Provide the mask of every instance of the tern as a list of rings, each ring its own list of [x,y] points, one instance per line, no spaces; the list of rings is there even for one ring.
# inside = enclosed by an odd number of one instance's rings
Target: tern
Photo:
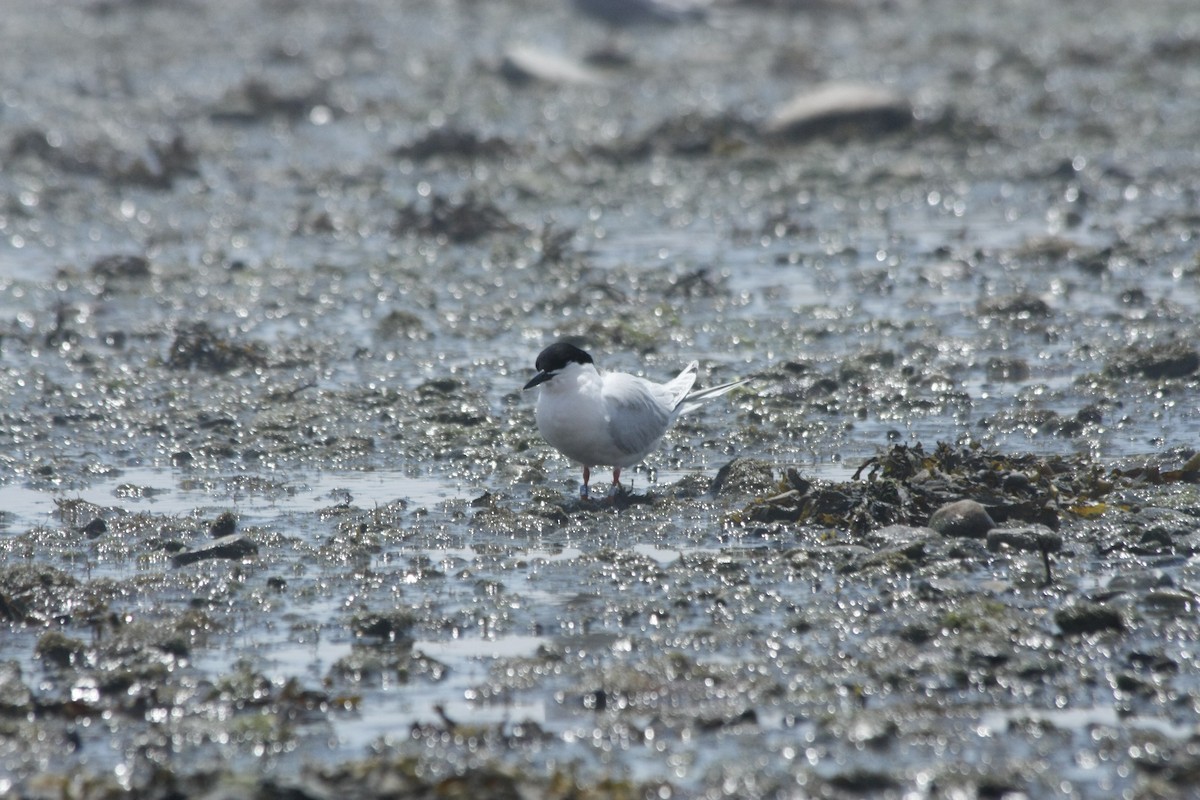
[[[582,498],[588,497],[591,468],[601,465],[613,468],[613,492],[619,491],[621,469],[640,463],[657,445],[679,416],[696,409],[706,401],[746,384],[751,379],[741,379],[705,389],[691,391],[697,377],[698,361],[689,363],[678,376],[662,384],[621,372],[601,372],[595,366],[591,355],[570,343],[560,342],[546,347],[536,359],[537,374],[525,384],[524,390],[540,387],[535,412],[539,432],[550,445],[568,458],[583,466]]]

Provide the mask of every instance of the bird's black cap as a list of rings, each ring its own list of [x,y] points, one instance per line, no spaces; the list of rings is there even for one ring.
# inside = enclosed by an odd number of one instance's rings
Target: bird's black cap
[[[551,378],[570,363],[587,364],[593,363],[593,359],[588,353],[573,345],[565,342],[558,342],[543,349],[536,360],[535,365],[538,372],[523,388],[528,389],[546,381]]]

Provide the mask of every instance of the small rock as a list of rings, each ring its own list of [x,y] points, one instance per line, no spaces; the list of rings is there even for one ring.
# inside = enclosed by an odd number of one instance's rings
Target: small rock
[[[965,499],[946,504],[939,508],[931,515],[928,526],[943,536],[982,539],[995,527],[995,523],[983,505],[973,500]]]
[[[97,517],[91,520],[83,529],[84,534],[90,539],[97,538],[107,532],[107,524],[104,519]]]
[[[257,545],[242,534],[233,534],[212,541],[195,549],[178,553],[172,557],[173,566],[180,567],[200,561],[217,558],[234,559],[241,559],[257,555],[258,551]]]
[[[777,108],[763,125],[763,132],[768,135],[795,138],[805,138],[828,133],[849,131],[864,134],[879,134],[900,130],[912,124],[913,112],[909,101],[897,93],[883,87],[854,83],[826,83],[797,96]]]
[[[1022,472],[1009,472],[1004,477],[1002,483],[1002,489],[1009,494],[1024,494],[1032,491],[1034,487],[1030,478]]]
[[[1081,635],[1108,630],[1121,631],[1126,627],[1123,617],[1118,610],[1099,604],[1083,602],[1058,610],[1053,617],[1065,635]]]
[[[237,517],[231,512],[224,512],[215,519],[209,528],[209,535],[214,538],[222,538],[232,535],[235,531],[237,524]]]

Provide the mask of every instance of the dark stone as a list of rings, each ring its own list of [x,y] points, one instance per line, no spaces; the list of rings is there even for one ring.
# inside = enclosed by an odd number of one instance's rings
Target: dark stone
[[[222,538],[232,535],[235,531],[237,524],[237,517],[231,512],[224,512],[215,519],[209,528],[209,535],[214,538]]]
[[[989,531],[995,527],[995,523],[983,505],[973,500],[965,499],[946,504],[936,510],[929,519],[929,527],[943,536],[984,539]]]
[[[1028,476],[1020,472],[1010,472],[1004,476],[1002,483],[1002,489],[1007,493],[1012,494],[1016,493],[1023,494],[1033,491],[1032,482]]]
[[[96,538],[107,532],[107,524],[104,519],[97,517],[91,520],[83,529],[84,534],[90,539]]]

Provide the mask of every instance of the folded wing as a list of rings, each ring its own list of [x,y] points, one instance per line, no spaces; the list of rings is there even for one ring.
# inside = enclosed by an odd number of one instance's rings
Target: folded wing
[[[609,414],[608,431],[616,447],[630,456],[643,455],[653,448],[666,431],[672,419],[670,396],[665,392],[670,385],[659,386],[639,378],[622,374],[612,374],[606,377],[603,395]],[[656,396],[656,390],[664,396]]]

